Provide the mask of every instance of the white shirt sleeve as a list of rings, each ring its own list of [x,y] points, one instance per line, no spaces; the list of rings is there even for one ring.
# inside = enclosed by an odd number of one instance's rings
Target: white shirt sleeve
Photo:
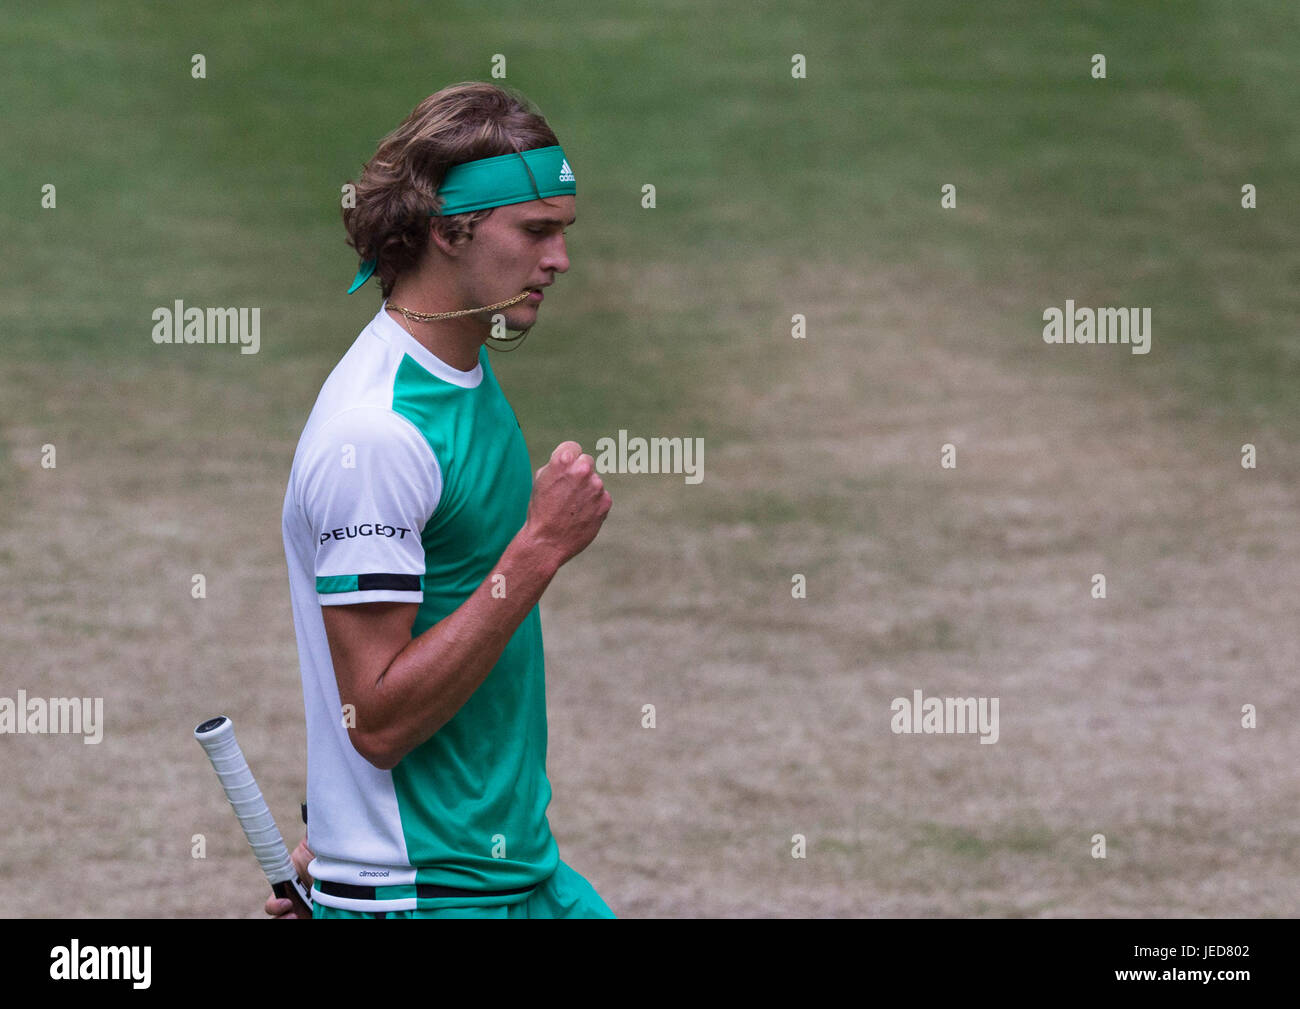
[[[304,448],[297,477],[298,503],[313,535],[317,597],[322,606],[381,601],[422,603],[425,560],[421,532],[438,505],[442,484],[440,468],[428,442],[408,420],[382,407],[355,407],[334,416],[320,426]]]

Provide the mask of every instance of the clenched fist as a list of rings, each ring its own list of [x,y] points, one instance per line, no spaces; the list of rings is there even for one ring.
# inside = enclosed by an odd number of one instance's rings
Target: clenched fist
[[[592,456],[583,453],[578,442],[566,441],[555,449],[549,462],[537,471],[524,530],[534,542],[552,554],[561,566],[594,541],[612,505],[612,500],[595,468]]]

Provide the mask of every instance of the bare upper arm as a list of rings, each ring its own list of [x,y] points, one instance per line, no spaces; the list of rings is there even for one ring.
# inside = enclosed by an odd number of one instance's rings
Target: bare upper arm
[[[375,728],[370,701],[386,670],[411,640],[411,632],[419,606],[415,603],[376,602],[322,607],[324,623],[342,704],[353,704],[357,717],[349,733],[358,751],[365,755],[364,741]]]

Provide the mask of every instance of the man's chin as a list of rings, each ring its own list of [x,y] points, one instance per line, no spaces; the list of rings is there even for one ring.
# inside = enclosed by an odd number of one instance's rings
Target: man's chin
[[[504,313],[505,327],[509,332],[523,332],[537,323],[538,313],[536,308],[525,308]]]

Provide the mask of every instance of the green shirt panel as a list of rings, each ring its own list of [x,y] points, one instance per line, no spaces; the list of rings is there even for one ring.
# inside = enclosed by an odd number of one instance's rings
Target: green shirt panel
[[[559,856],[545,814],[552,793],[545,771],[547,740],[543,648],[539,608],[534,607],[516,630],[491,672],[465,705],[437,733],[406,756],[392,771],[410,864],[417,867],[417,882],[491,891],[534,885],[555,872]],[[438,506],[422,532],[426,563],[424,594],[411,635],[416,637],[454,611],[493,573],[497,561],[526,519],[533,475],[524,437],[481,348],[482,382],[473,390],[457,386],[428,373],[408,355],[400,364],[394,382],[393,409],[413,423],[429,442],[442,473],[442,488]]]

